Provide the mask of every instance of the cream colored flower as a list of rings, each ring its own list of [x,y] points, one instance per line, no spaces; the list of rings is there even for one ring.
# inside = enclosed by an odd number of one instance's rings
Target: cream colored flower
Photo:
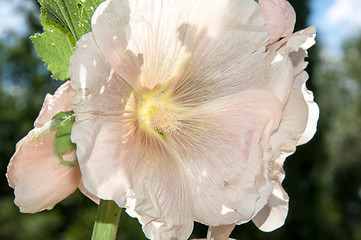
[[[81,174],[78,166],[71,167],[60,164],[59,160],[55,154],[54,150],[55,130],[35,140],[37,131],[50,121],[59,112],[71,111],[70,107],[74,98],[75,92],[71,87],[69,81],[58,88],[53,96],[49,94],[45,98],[44,103],[39,115],[34,124],[35,128],[28,133],[28,135],[18,142],[15,153],[11,159],[8,168],[7,175],[8,181],[10,186],[15,189],[15,204],[19,207],[21,212],[30,213],[38,212],[46,209],[50,210],[58,203],[70,195],[78,188],[95,201],[97,198],[88,193],[81,183]],[[64,160],[75,163],[77,160],[75,151],[69,151],[63,155]]]
[[[161,1],[109,0],[99,6],[92,19],[92,32],[83,36],[77,44],[77,48],[70,61],[70,74],[73,88],[77,91],[73,107],[76,117],[71,139],[77,144],[77,153],[85,187],[92,193],[102,198],[115,200],[119,206],[127,208],[128,214],[138,218],[147,237],[153,239],[187,239],[191,233],[194,220],[212,226],[244,223],[252,219],[263,230],[268,231],[281,226],[287,214],[288,198],[281,185],[284,174],[282,167],[284,159],[295,150],[296,146],[309,140],[314,133],[319,111],[305,85],[307,74],[304,70],[306,51],[314,42],[315,31],[314,26],[294,34],[266,48],[269,43],[269,33],[259,5],[253,0],[205,0]]]

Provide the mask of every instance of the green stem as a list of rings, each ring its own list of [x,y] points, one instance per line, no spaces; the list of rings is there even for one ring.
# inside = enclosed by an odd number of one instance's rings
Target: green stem
[[[121,213],[121,208],[118,207],[115,202],[107,200],[100,200],[100,202],[95,222],[92,236],[91,240],[115,240],[119,222],[119,221]]]

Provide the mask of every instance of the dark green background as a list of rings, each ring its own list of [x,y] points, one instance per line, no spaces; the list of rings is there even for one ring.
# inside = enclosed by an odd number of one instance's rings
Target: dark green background
[[[339,60],[329,57],[319,57],[322,46],[318,43],[310,52],[308,72],[311,76],[307,86],[314,91],[315,97],[320,106],[321,112],[318,131],[313,139],[307,145],[299,147],[296,153],[287,159],[285,166],[286,176],[283,184],[290,197],[290,210],[285,225],[272,233],[263,233],[250,223],[236,227],[231,236],[237,239],[281,239],[308,240],[312,239],[343,240],[361,240],[361,95],[361,38],[354,38],[344,44],[343,55]],[[14,239],[60,239],[65,240],[90,239],[92,227],[97,208],[95,204],[77,192],[56,206],[53,210],[35,214],[21,214],[13,202],[13,190],[8,187],[5,175],[8,162],[14,152],[16,143],[32,129],[32,125],[40,109],[46,92],[53,93],[61,83],[50,79],[50,75],[36,53],[28,37],[35,32],[42,32],[38,19],[39,7],[34,0],[34,9],[20,10],[28,19],[29,30],[27,35],[19,35],[10,32],[0,39],[0,176],[0,239],[9,240]],[[122,215],[117,239],[145,239],[139,223],[125,214]],[[305,27],[309,10],[307,1],[295,0],[290,1],[297,13],[296,31]],[[207,227],[196,223],[193,237],[205,237]]]

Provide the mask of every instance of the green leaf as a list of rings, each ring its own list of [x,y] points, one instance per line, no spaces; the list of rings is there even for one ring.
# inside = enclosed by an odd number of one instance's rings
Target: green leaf
[[[72,162],[64,160],[62,156],[63,152],[71,151],[76,149],[76,144],[74,144],[71,140],[71,133],[72,127],[75,121],[75,115],[73,111],[68,111],[70,112],[60,112],[53,117],[53,121],[59,121],[61,122],[55,135],[54,148],[55,153],[59,160],[60,164],[62,164],[66,166],[77,166],[77,163]]]
[[[67,112],[60,112],[53,117],[51,121],[49,121],[40,128],[36,130],[34,136],[32,140],[38,139],[53,131],[56,131],[54,143],[54,151],[58,159],[60,164],[67,166],[76,166],[79,164],[76,162],[72,162],[64,160],[62,156],[63,153],[69,151],[76,150],[76,145],[71,140],[71,133],[72,127],[75,121],[75,115],[73,111],[69,111]]]
[[[54,115],[52,119],[55,120],[61,120],[63,121],[69,118],[74,116],[74,112],[73,111],[69,111],[67,112],[60,112],[55,115],[55,117]]]
[[[32,140],[34,140],[38,139],[55,130],[57,130],[56,136],[59,136],[70,135],[72,126],[75,121],[75,116],[73,111],[69,111],[67,112],[60,112],[53,117],[51,121],[46,122],[41,128],[36,128]]]
[[[71,133],[72,127],[75,121],[75,116],[74,112],[70,111],[68,112],[61,112],[54,116],[53,120],[58,120],[62,121],[58,128],[58,130],[56,134],[57,139],[58,137],[69,136],[69,139]]]
[[[70,138],[70,135],[65,135],[67,136],[57,137],[55,138],[55,142],[54,147],[56,154],[58,154],[60,155],[65,152],[69,150],[74,150],[76,149],[76,145],[73,143],[72,142]]]
[[[45,33],[39,34],[38,33],[31,37],[32,42],[33,42],[38,53],[48,67],[52,74],[52,79],[63,80],[69,79],[68,71],[69,63],[69,59],[75,49],[75,45],[82,35],[91,31],[91,19],[95,10],[103,0],[38,0],[41,6],[41,15],[40,17],[44,32]]]

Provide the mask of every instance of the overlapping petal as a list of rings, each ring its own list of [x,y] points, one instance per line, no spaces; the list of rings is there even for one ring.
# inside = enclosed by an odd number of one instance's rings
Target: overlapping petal
[[[213,85],[225,84],[224,88],[247,87],[254,86],[259,78],[248,78],[244,75],[240,76],[237,68],[241,67],[248,71],[257,72],[253,63],[260,59],[248,60],[244,58],[254,51],[264,51],[264,44],[267,40],[267,28],[263,20],[261,11],[255,2],[247,1],[248,8],[244,8],[242,1],[184,1],[129,1],[124,0],[120,1],[107,1],[98,8],[92,20],[93,34],[96,44],[114,70],[136,89],[141,87],[150,89],[157,85],[180,75],[179,69],[187,69],[193,73],[195,69],[199,69],[203,76],[208,69],[207,81],[213,81]],[[247,78],[242,81],[238,81],[239,85],[233,84],[236,78]],[[245,47],[238,44],[239,38],[244,39]],[[105,31],[103,26],[107,26],[113,31]],[[224,51],[229,51],[228,55],[221,54]],[[229,59],[233,60],[231,65]]]
[[[290,3],[286,0],[260,0],[259,3],[262,9],[264,16],[266,22],[269,30],[270,41],[269,44],[270,45],[278,41],[280,38],[290,36],[293,32],[296,20],[296,14],[293,8]]]
[[[44,101],[43,105],[38,117],[37,118],[34,123],[34,127],[38,128],[42,127],[45,123],[52,119],[52,118],[56,113],[70,111],[73,100],[76,94],[74,90],[71,87],[71,86],[70,82],[66,82],[66,83],[60,86],[54,94],[54,95],[47,94]]]
[[[46,210],[50,210],[59,202],[63,200],[75,191],[77,188],[81,179],[81,174],[78,167],[73,168],[62,165],[59,164],[59,161],[55,155],[52,157],[45,159],[31,169],[28,169],[24,175],[16,185],[15,190],[15,204],[19,206],[21,212],[32,213]],[[68,161],[72,161],[76,160],[75,152],[74,152],[64,156],[64,159]]]
[[[85,187],[91,192],[104,199],[115,199],[120,206],[125,207],[130,215],[138,218],[143,225],[143,229],[149,238],[156,239],[169,239],[179,236],[185,238],[191,233],[193,222],[191,218],[187,187],[188,183],[183,172],[176,166],[179,159],[171,152],[164,148],[157,138],[142,136],[132,122],[134,113],[129,112],[128,108],[133,109],[132,97],[132,88],[116,74],[112,74],[109,67],[101,70],[91,67],[94,62],[102,66],[107,62],[96,49],[92,36],[90,34],[84,36],[78,43],[76,53],[71,60],[71,65],[75,68],[83,67],[86,71],[81,74],[71,72],[72,79],[74,88],[78,91],[78,97],[73,106],[74,110],[77,114],[77,121],[73,127],[72,140],[77,143],[78,149],[77,153],[82,171]],[[85,83],[79,84],[84,74],[86,78]],[[170,177],[178,181],[169,181]],[[88,54],[91,48],[93,54]],[[102,108],[102,103],[107,105]]]
[[[78,145],[77,153],[86,189],[101,198],[115,200],[119,206],[126,207],[129,214],[139,219],[148,238],[155,239],[186,239],[190,234],[194,220],[213,226],[245,223],[252,219],[262,230],[269,231],[282,225],[287,212],[288,198],[281,185],[284,176],[283,165],[285,157],[292,153],[296,146],[310,139],[314,132],[317,119],[317,106],[305,86],[306,79],[304,57],[314,38],[314,32],[312,28],[289,36],[267,47],[269,34],[261,9],[253,0],[225,1],[158,1],[108,0],[97,9],[92,20],[93,32],[82,37],[70,62],[70,73],[72,85],[77,92],[73,107],[77,117],[72,134],[72,140]],[[143,121],[148,121],[140,110],[144,104],[152,109],[145,114],[158,114],[160,109],[171,116],[176,126],[174,132],[163,132],[149,122],[148,128],[142,127]],[[160,120],[169,121],[164,115]]]
[[[286,56],[293,69],[292,85],[288,96],[280,99],[286,99],[281,122],[278,131],[271,137],[272,145],[272,155],[271,157],[275,159],[270,172],[270,179],[272,179],[274,187],[272,195],[267,204],[252,221],[263,231],[271,231],[283,225],[288,211],[288,196],[281,185],[285,175],[283,168],[283,164],[287,156],[291,155],[296,150],[296,146],[306,143],[312,138],[316,131],[316,127],[319,111],[317,104],[313,100],[313,96],[312,92],[308,91],[305,84],[308,78],[308,74],[304,70],[308,64],[303,60],[307,55],[307,49],[314,44],[315,27],[311,27],[307,29],[290,36],[275,46],[277,48],[282,44],[286,44],[277,50],[282,56]],[[281,91],[276,90],[277,93]]]
[[[56,204],[64,199],[74,192],[81,183],[81,174],[78,166],[74,167],[70,167],[60,164],[59,160],[54,151],[55,130],[39,138],[35,138],[35,134],[36,130],[43,126],[52,119],[54,115],[61,111],[69,111],[76,92],[71,87],[69,81],[58,88],[54,95],[47,95],[39,115],[34,124],[35,128],[17,144],[15,153],[11,159],[8,167],[7,178],[10,186],[15,189],[15,204],[19,206],[21,212],[33,213],[53,208]],[[64,161],[76,162],[77,160],[74,150],[63,154]],[[88,195],[96,202],[99,201],[97,197]]]
[[[269,137],[278,126],[281,114],[281,105],[279,100],[273,95],[263,91],[247,91],[239,94],[216,100],[185,112],[183,130],[174,139],[174,147],[180,153],[184,166],[187,170],[192,183],[194,194],[196,198],[194,202],[194,214],[196,220],[210,226],[225,225],[231,223],[245,222],[251,219],[256,210],[258,201],[263,208],[272,191],[272,186],[268,179],[268,171],[263,159],[263,153],[268,147]]]

